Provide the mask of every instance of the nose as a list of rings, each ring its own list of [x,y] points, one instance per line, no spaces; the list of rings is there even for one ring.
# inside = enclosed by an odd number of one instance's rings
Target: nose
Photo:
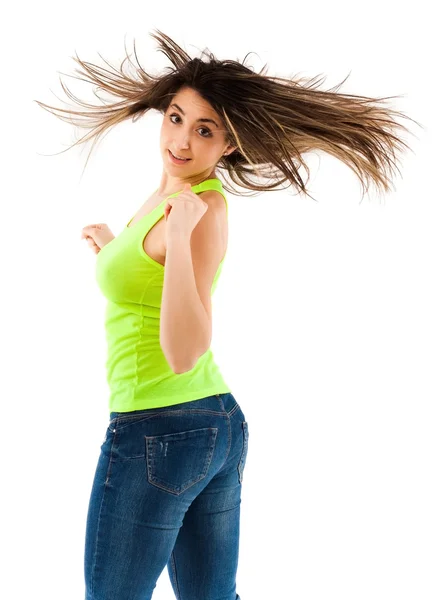
[[[188,136],[186,136],[178,142],[177,147],[179,149],[189,149]]]

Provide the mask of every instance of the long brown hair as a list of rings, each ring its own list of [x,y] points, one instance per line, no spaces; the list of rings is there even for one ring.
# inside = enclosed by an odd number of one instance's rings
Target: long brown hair
[[[134,77],[124,72],[124,64],[127,59],[132,65],[129,55],[123,60],[119,71],[105,61],[111,70],[75,58],[85,72],[78,71],[81,79],[96,85],[118,99],[110,104],[99,106],[87,104],[75,97],[61,81],[62,87],[69,97],[89,110],[60,109],[35,100],[39,105],[58,117],[80,127],[92,130],[69,148],[94,138],[91,153],[96,142],[105,132],[124,120],[130,119],[134,122],[152,108],[165,113],[175,94],[183,87],[190,87],[210,103],[221,119],[225,130],[225,142],[237,147],[231,154],[221,157],[217,167],[227,171],[231,180],[241,188],[260,192],[277,188],[286,181],[311,198],[298,170],[302,166],[310,177],[309,169],[302,156],[305,152],[316,150],[324,151],[338,158],[353,170],[361,182],[364,196],[372,182],[380,192],[390,190],[396,163],[396,151],[410,148],[397,133],[410,131],[395,119],[400,116],[419,124],[402,113],[383,106],[383,100],[397,97],[373,98],[335,92],[344,82],[327,91],[317,89],[322,80],[267,76],[266,66],[258,73],[235,60],[218,60],[211,52],[203,51],[208,59],[192,58],[168,36],[156,29],[156,33],[150,34],[159,44],[159,51],[164,53],[175,67],[157,76],[146,72],[139,63],[134,43],[134,49],[137,65]],[[222,176],[224,188],[233,194],[238,192],[228,186],[226,179]]]

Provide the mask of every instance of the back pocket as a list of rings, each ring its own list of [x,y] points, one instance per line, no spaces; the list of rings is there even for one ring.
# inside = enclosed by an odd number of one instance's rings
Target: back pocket
[[[146,448],[147,475],[149,483],[168,492],[178,495],[205,477],[210,466],[214,450],[218,428],[205,428],[177,433],[154,436],[145,436]]]
[[[247,455],[248,451],[248,435],[249,437],[248,428],[248,424],[245,420],[243,423],[242,421],[243,439],[243,448],[240,460],[238,467],[239,479],[241,485],[243,478],[243,473],[246,462]]]

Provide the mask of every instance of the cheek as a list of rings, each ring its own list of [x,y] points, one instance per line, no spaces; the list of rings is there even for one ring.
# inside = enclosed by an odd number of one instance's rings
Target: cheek
[[[169,135],[170,131],[171,131],[170,122],[166,119],[165,118],[162,122],[161,128],[160,131],[161,135]]]
[[[204,163],[211,164],[218,161],[221,151],[221,147],[217,147],[217,145],[211,144],[208,142],[204,142],[206,143],[201,143],[194,147],[195,148],[195,152],[198,158]]]

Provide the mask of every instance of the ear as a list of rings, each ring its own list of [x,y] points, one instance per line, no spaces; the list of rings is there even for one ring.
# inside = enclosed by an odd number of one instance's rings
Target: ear
[[[234,146],[229,145],[223,153],[224,156],[226,156],[230,154],[235,150],[238,148]]]

